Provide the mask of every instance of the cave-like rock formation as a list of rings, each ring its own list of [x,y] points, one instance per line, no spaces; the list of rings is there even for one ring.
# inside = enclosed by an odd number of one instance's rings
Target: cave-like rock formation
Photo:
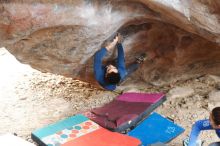
[[[122,0],[61,0],[0,0],[0,47],[6,47],[17,59],[23,63],[29,64],[34,68],[44,72],[49,72],[71,77],[94,83],[93,70],[93,55],[100,47],[105,40],[112,38],[116,32],[120,32],[125,38],[123,45],[124,45],[127,65],[134,61],[135,57],[144,52],[148,53],[149,58],[134,75],[137,78],[153,84],[160,85],[174,81],[184,79],[209,73],[214,74],[220,74],[220,2],[217,0]],[[105,60],[112,59],[116,56],[113,51]]]

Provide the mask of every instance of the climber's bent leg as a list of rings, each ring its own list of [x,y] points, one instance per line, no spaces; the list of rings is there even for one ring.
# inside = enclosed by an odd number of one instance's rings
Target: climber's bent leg
[[[127,73],[125,77],[120,81],[119,85],[126,80],[127,77],[131,75],[129,74],[131,74],[137,70],[139,68],[140,64],[135,62],[136,63],[134,63],[129,66],[128,65],[127,72]]]

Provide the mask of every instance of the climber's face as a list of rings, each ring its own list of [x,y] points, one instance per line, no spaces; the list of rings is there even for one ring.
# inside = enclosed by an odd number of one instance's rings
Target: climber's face
[[[113,73],[111,72],[118,73],[118,69],[114,66],[113,65],[110,65],[106,66],[106,74]]]

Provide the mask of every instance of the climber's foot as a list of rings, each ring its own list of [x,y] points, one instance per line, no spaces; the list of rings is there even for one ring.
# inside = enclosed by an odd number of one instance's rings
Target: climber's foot
[[[139,64],[143,63],[147,58],[147,54],[146,53],[142,53],[140,56],[136,57],[136,62]]]

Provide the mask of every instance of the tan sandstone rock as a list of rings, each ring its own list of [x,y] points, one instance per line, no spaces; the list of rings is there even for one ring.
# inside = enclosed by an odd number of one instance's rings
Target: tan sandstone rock
[[[135,79],[142,80],[156,85],[160,85],[183,79],[187,79],[191,77],[209,73],[219,75],[220,73],[220,26],[219,21],[220,11],[220,2],[215,0],[153,0],[109,0],[107,1],[97,0],[7,0],[0,0],[0,46],[6,47],[17,59],[23,63],[29,64],[34,68],[44,72],[49,72],[83,80],[92,83],[96,83],[93,76],[93,55],[101,46],[104,41],[111,38],[116,32],[120,32],[125,38],[123,44],[125,48],[126,64],[128,65],[134,61],[135,57],[144,52],[148,53],[149,59],[140,68],[135,74]],[[115,58],[116,54],[112,51],[106,58],[106,60]]]

